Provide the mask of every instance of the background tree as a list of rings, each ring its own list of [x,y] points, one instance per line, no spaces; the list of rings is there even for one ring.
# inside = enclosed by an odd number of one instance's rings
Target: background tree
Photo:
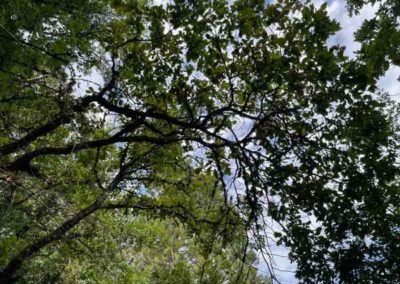
[[[309,2],[282,0],[270,5],[261,1],[172,1],[163,7],[142,1],[116,1],[72,1],[6,1],[1,4],[2,68],[0,73],[1,175],[2,228],[0,232],[2,253],[0,278],[2,282],[37,281],[40,268],[53,257],[66,272],[48,277],[74,277],[74,269],[66,266],[59,258],[66,253],[75,264],[81,261],[74,248],[88,252],[93,246],[108,261],[106,243],[122,254],[110,272],[101,272],[112,280],[117,271],[125,271],[121,277],[138,277],[137,271],[152,270],[150,274],[143,273],[143,282],[175,277],[173,281],[224,279],[233,282],[258,281],[252,268],[254,248],[268,253],[268,237],[290,247],[290,258],[298,263],[296,276],[306,283],[357,282],[383,283],[398,280],[399,246],[398,131],[396,106],[385,97],[378,99],[367,92],[376,83],[364,63],[348,59],[340,46],[327,47],[326,41],[340,26],[326,15],[326,4],[317,9]],[[188,242],[183,248],[190,248],[193,239],[198,241],[195,254],[200,263],[191,266],[190,259],[174,262],[172,270],[162,270],[157,264],[127,265],[131,248],[137,249],[133,257],[152,255],[151,239],[138,244],[123,237],[130,227],[138,229],[145,211],[150,232],[154,223],[167,233],[172,225],[171,216],[183,223],[172,230]],[[97,87],[77,88],[84,79],[81,75],[95,71],[102,75]],[[82,255],[87,280],[99,278],[101,266],[92,266],[93,260]],[[223,263],[238,251],[240,256],[231,268]],[[172,235],[165,247],[177,245]],[[217,254],[214,249],[227,246],[227,251]],[[168,258],[168,252],[162,251],[160,259]],[[100,233],[111,225],[106,235]]]

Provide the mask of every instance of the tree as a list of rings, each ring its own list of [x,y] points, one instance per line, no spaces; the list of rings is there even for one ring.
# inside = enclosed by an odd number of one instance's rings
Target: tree
[[[235,238],[235,245],[222,247],[217,238],[210,248],[204,244],[211,245],[209,240],[201,240],[186,233],[185,228],[175,221],[168,219],[161,220],[138,215],[132,218],[132,214],[125,215],[107,210],[100,212],[92,217],[96,222],[89,220],[82,226],[67,238],[52,248],[44,249],[42,254],[24,266],[19,282],[24,283],[166,283],[232,283],[236,281],[237,272],[241,265],[239,258],[243,245]],[[252,254],[243,269],[244,274],[239,283],[249,283],[268,284],[267,280],[257,275],[257,269],[253,267],[256,258]]]
[[[362,46],[358,53],[358,60],[363,63],[365,72],[370,75],[371,81],[376,80],[388,70],[391,64],[400,66],[400,31],[398,23],[398,18],[400,14],[400,7],[398,1],[356,0],[347,0],[349,14],[357,14],[361,8],[368,4],[377,6],[377,11],[374,17],[364,21],[362,25],[356,33],[355,38]]]
[[[291,248],[290,258],[298,263],[296,276],[306,283],[342,281],[348,283],[382,283],[399,279],[399,246],[398,131],[396,106],[385,97],[372,96],[367,91],[375,87],[371,74],[362,62],[349,59],[343,55],[344,48],[339,46],[328,47],[325,41],[339,29],[339,24],[327,17],[326,4],[317,9],[312,3],[284,0],[269,4],[259,1],[173,1],[164,6],[144,1],[47,1],[6,1],[1,4],[1,61],[0,83],[2,203],[4,222],[1,232],[1,283],[12,283],[29,274],[36,275],[42,261],[50,261],[42,253],[56,250],[60,254],[70,242],[91,241],[92,233],[111,226],[123,229],[127,222],[137,227],[144,213],[149,219],[168,218],[162,224],[167,232],[173,217],[205,247],[198,257],[212,253],[216,247],[230,247],[230,252],[212,255],[211,259],[224,269],[223,261],[239,248],[236,282],[253,281],[244,276],[255,272],[246,265],[252,264],[254,249],[266,251],[269,237]],[[95,71],[103,77],[98,87],[76,88],[86,79],[81,76]],[[190,268],[185,261],[174,266],[186,281],[198,267]],[[104,237],[117,247],[126,244],[114,228]],[[157,271],[160,278],[169,279],[175,270]],[[115,210],[138,216],[131,220]],[[206,277],[221,277],[210,269]],[[93,244],[103,250],[101,238]],[[178,225],[174,232],[184,234]],[[145,241],[139,250],[151,245]],[[271,222],[280,227],[271,228]]]

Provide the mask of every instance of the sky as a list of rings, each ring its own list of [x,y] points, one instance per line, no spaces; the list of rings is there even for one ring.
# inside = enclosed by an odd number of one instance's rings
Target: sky
[[[364,7],[357,16],[349,17],[346,10],[345,0],[330,0],[326,1],[320,0],[314,0],[314,4],[317,6],[321,5],[326,2],[328,3],[327,11],[330,17],[337,20],[341,26],[341,30],[329,39],[328,44],[332,45],[339,44],[346,47],[346,56],[353,57],[355,56],[354,52],[360,47],[360,44],[354,41],[354,33],[360,26],[365,19],[371,19],[378,7],[369,5]],[[290,272],[295,270],[296,266],[295,264],[289,262],[287,255],[287,248],[272,246],[271,249],[273,253],[277,255],[274,258],[276,270],[275,273],[280,282],[284,284],[296,284],[297,282],[294,276],[294,273]],[[400,100],[400,95],[399,82],[397,79],[400,75],[400,68],[392,65],[385,75],[379,81],[378,86],[389,93],[393,99]],[[267,271],[266,265],[261,263],[259,268],[263,271]]]

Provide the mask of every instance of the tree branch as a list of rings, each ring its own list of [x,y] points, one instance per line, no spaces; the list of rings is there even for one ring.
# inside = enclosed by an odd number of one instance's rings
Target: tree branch
[[[133,162],[122,168],[109,185],[91,205],[83,209],[77,213],[71,218],[65,222],[51,233],[21,250],[7,265],[0,273],[0,283],[5,284],[15,283],[18,280],[16,275],[18,271],[22,266],[25,261],[45,247],[50,244],[61,239],[62,237],[83,220],[100,208],[114,188],[116,188],[125,176]]]

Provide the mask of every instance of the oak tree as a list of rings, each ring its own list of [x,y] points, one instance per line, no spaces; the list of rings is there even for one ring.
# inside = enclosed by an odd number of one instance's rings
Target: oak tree
[[[136,0],[63,1],[47,0],[1,1],[0,6],[0,158],[1,180],[0,282],[38,281],[42,268],[50,264],[58,272],[48,277],[73,277],[73,270],[61,257],[69,255],[73,265],[84,265],[87,279],[108,279],[137,282],[142,270],[145,281],[165,281],[215,283],[215,279],[240,283],[259,281],[252,267],[256,251],[268,256],[268,244],[271,239],[289,247],[291,260],[297,263],[296,276],[305,283],[384,283],[398,281],[400,268],[398,157],[398,107],[384,95],[374,95],[376,79],[387,66],[384,60],[371,61],[364,30],[359,31],[358,39],[365,41],[360,59],[348,59],[340,45],[328,46],[327,39],[340,29],[339,24],[327,16],[326,4],[316,8],[310,1],[279,0],[273,3],[253,0],[239,0],[234,2],[177,0],[159,4]],[[139,229],[145,221],[150,236],[155,221],[163,231],[175,226],[174,232],[187,241],[182,250],[188,250],[196,242],[196,264],[190,264],[190,253],[182,253],[169,270],[160,270],[151,247],[157,242],[162,250],[166,242],[156,238],[135,243],[127,232]],[[102,263],[114,258],[118,259],[109,272],[102,271]],[[232,268],[223,263],[231,257],[236,259]],[[168,252],[161,251],[160,259],[168,258]],[[172,250],[176,240],[167,241]]]

